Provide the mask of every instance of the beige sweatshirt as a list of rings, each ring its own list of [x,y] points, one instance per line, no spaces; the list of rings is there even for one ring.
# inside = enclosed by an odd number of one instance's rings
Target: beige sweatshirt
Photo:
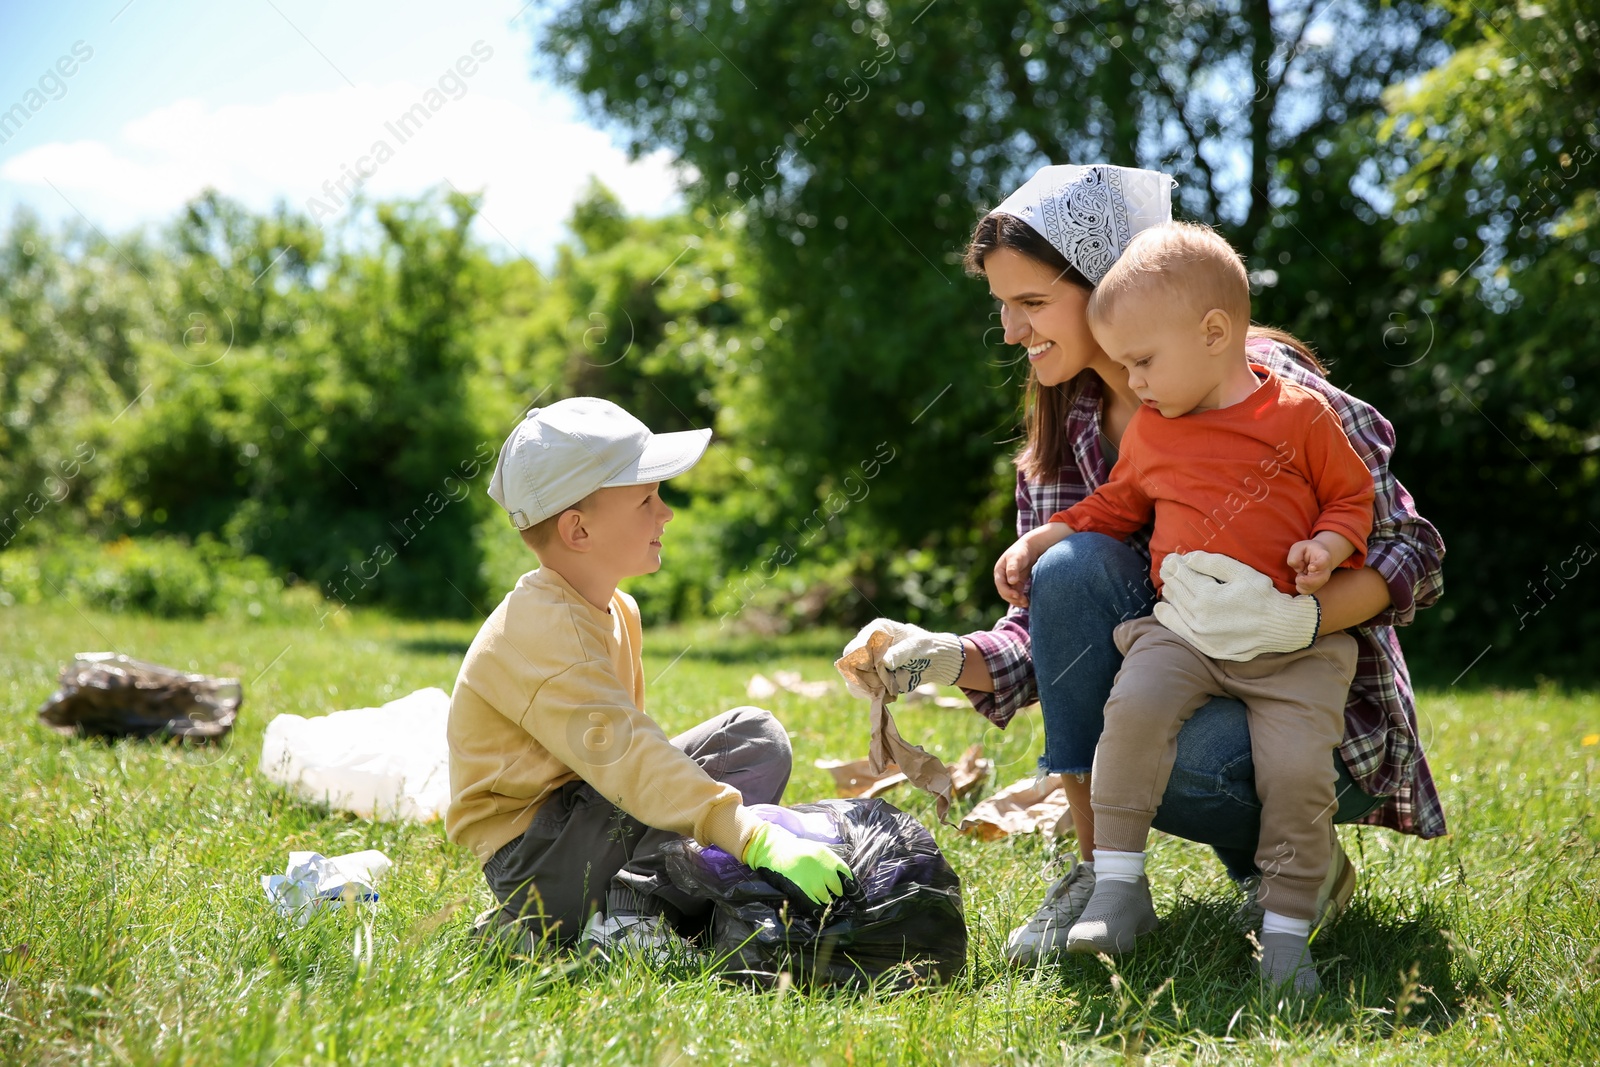
[[[471,848],[481,863],[527,828],[544,799],[564,784],[579,776],[624,811],[652,827],[684,834],[740,857],[761,820],[744,808],[737,788],[714,781],[697,763],[672,745],[660,727],[644,713],[640,617],[634,600],[618,590],[607,612],[596,608],[553,569],[527,572],[485,622],[466,654],[453,692],[447,728],[452,799],[444,818],[448,839]]]

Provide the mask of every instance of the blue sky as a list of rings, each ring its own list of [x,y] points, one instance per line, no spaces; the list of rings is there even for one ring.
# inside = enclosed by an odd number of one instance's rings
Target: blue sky
[[[337,220],[361,170],[367,196],[413,195],[442,181],[485,195],[477,232],[482,239],[545,260],[563,233],[562,222],[591,174],[613,187],[632,211],[655,214],[676,205],[676,177],[664,153],[631,163],[613,139],[584,120],[577,102],[533,74],[532,22],[541,7],[518,0],[453,0],[449,4],[362,0],[246,0],[209,4],[186,0],[144,0],[51,4],[3,0],[0,17],[0,221],[24,204],[50,221],[87,218],[110,235],[171,218],[185,200],[209,185],[260,210],[281,198],[329,223]],[[394,124],[408,112],[418,116],[402,129]]]

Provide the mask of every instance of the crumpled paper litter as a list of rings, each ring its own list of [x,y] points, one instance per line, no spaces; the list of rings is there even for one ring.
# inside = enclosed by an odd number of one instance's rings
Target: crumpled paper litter
[[[960,831],[990,842],[1014,834],[1041,832],[1059,837],[1074,831],[1062,775],[1044,775],[1015,782],[975,805],[960,824]]]
[[[872,633],[866,643],[835,662],[835,667],[846,682],[871,694],[869,761],[869,771],[881,775],[893,761],[912,783],[936,797],[936,817],[944,823],[954,795],[954,785],[950,772],[937,757],[903,739],[886,706],[896,698],[889,693],[881,656],[889,646],[890,640],[886,633],[879,631]]]
[[[834,780],[838,796],[853,798],[874,798],[909,780],[896,763],[890,763],[880,775],[872,772],[868,758],[847,761],[818,759],[812,765],[829,772]],[[993,769],[993,761],[982,756],[982,744],[973,744],[949,768],[955,798],[961,798],[967,795],[988,779]]]
[[[347,899],[375,906],[379,895],[374,885],[392,868],[392,861],[381,850],[371,849],[332,857],[309,851],[290,852],[285,874],[261,876],[261,885],[269,900],[281,915],[293,918],[300,927],[306,926],[314,911],[339,909]]]
[[[832,690],[834,683],[824,680],[807,682],[803,680],[802,675],[797,671],[777,670],[770,679],[759,673],[752,676],[747,685],[747,696],[755,700],[768,700],[782,690],[812,699],[821,698]]]

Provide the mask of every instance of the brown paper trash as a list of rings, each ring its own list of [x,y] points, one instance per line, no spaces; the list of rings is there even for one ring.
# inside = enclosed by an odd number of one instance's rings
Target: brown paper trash
[[[812,699],[821,698],[833,690],[836,683],[826,680],[808,682],[803,680],[800,672],[777,670],[770,679],[759,673],[752,676],[747,685],[747,696],[756,700],[768,700],[782,690]]]
[[[907,776],[900,771],[897,764],[891,764],[880,773],[874,773],[870,768],[868,758],[847,761],[818,759],[814,761],[814,766],[832,774],[838,796],[849,798],[871,798],[880,796],[896,786],[908,781]]]
[[[938,707],[954,709],[966,708],[970,707],[969,702],[963,698],[943,696],[939,694],[937,685],[933,683],[924,683],[904,695],[906,706],[912,706],[924,703],[931,703]]]
[[[1062,775],[1048,775],[1041,777],[1030,777],[1014,783],[982,801],[961,821],[960,831],[986,841],[993,841],[1012,834],[1043,832],[1059,837],[1072,831],[1073,827]]]
[[[889,671],[882,666],[881,658],[891,641],[886,633],[878,631],[872,634],[864,645],[835,662],[835,667],[847,681],[854,680],[859,688],[871,693],[870,734],[868,769],[874,775],[883,775],[891,763],[895,763],[910,782],[936,796],[936,817],[944,823],[954,795],[954,784],[950,772],[937,757],[903,739],[886,706],[896,698],[888,693]]]
[[[880,660],[890,643],[887,633],[874,632],[864,646],[835,662],[835,667],[848,684],[872,694],[871,741],[868,759],[847,762],[819,761],[815,765],[831,772],[843,796],[876,796],[906,780],[935,795],[938,818],[944,822],[952,797],[964,795],[988,777],[993,768],[992,761],[980,758],[981,746],[973,745],[953,767],[947,770],[936,757],[902,739],[886,706],[895,699],[887,694],[892,675]],[[1074,829],[1061,774],[1019,780],[976,805],[960,824],[960,831],[988,841],[1019,833],[1043,832],[1061,836]]]
[[[834,779],[838,796],[875,798],[909,780],[894,762],[889,764],[880,775],[871,771],[869,758],[848,761],[830,760],[816,760],[813,765],[829,772]],[[982,744],[973,744],[949,769],[955,798],[966,796],[987,780],[993,769],[993,761],[982,757]]]

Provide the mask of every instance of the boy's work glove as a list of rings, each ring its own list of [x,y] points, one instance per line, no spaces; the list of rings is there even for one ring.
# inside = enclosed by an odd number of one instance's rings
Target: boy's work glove
[[[766,823],[759,827],[751,837],[741,860],[748,866],[773,872],[782,876],[792,883],[815,904],[824,905],[844,892],[844,880],[854,878],[850,868],[825,845],[801,838],[774,824]]]
[[[874,632],[884,632],[891,643],[882,654],[879,675],[890,696],[900,696],[927,682],[954,686],[964,667],[965,651],[960,638],[954,633],[934,633],[912,624],[881,618],[866,625],[845,647],[843,653],[846,657],[866,644]],[[857,696],[869,699],[872,694],[861,690],[861,682],[845,675],[847,687]]]
[[[1228,556],[1201,551],[1168,554],[1161,563],[1162,600],[1155,605],[1154,614],[1159,622],[1214,660],[1246,661],[1266,653],[1285,653],[1309,648],[1317,638],[1321,620],[1320,602],[1312,595],[1292,595],[1278,591],[1269,577]]]

